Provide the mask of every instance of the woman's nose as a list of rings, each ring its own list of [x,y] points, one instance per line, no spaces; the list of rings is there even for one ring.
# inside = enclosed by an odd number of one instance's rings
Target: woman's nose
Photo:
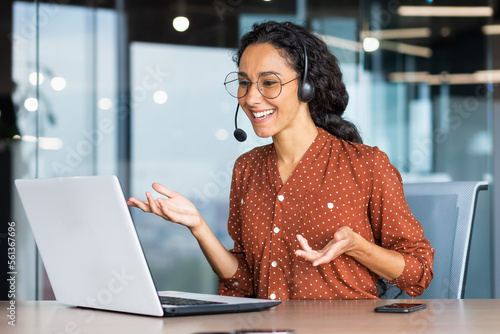
[[[257,103],[261,101],[263,97],[259,91],[258,87],[256,83],[252,83],[252,85],[250,86],[248,91],[245,97],[246,97],[246,102],[250,104],[255,103]]]

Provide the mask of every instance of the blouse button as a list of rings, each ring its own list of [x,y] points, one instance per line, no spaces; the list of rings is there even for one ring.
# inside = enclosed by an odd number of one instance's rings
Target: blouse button
[[[283,201],[284,200],[284,196],[283,195],[279,195],[278,198],[279,201]]]
[[[232,284],[235,286],[239,286],[241,284],[237,281],[236,281]]]
[[[277,261],[274,261],[271,263],[272,267],[277,267]]]
[[[279,233],[280,231],[281,230],[277,227],[274,227],[273,231],[275,232],[273,233]]]
[[[327,205],[329,209],[332,209],[334,207],[333,203],[328,203]]]
[[[276,294],[272,293],[269,297],[271,297],[269,298],[273,300],[276,299]]]

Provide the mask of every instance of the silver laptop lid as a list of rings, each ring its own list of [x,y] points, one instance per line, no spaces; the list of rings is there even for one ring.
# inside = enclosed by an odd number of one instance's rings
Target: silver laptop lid
[[[115,176],[93,176],[85,177],[21,180],[14,181],[20,196],[56,298],[61,303],[71,305],[158,316],[163,316],[163,310],[140,244],[118,180]]]

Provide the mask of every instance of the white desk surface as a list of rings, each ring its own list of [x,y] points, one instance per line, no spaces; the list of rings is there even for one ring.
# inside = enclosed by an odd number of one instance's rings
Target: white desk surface
[[[478,300],[467,299],[463,300],[418,300],[427,303],[427,308],[410,314],[390,314],[374,313],[374,307],[394,302],[390,300],[328,301],[286,301],[270,310],[258,312],[163,318],[159,318],[68,307],[53,301],[39,301],[17,302],[15,313],[16,318],[15,327],[8,324],[8,301],[0,301],[0,333],[42,334],[47,333],[53,334],[116,333],[124,334],[135,333],[147,334],[152,333],[171,333],[176,334],[210,332],[228,332],[238,329],[265,328],[270,329],[285,328],[294,329],[298,334],[345,333],[397,333],[401,334],[412,333],[500,333],[500,299],[486,299]]]

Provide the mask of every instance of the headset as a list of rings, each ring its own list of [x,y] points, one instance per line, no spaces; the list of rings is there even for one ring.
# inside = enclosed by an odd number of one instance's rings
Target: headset
[[[297,32],[294,31],[289,25],[285,24],[285,26],[298,38],[301,43],[303,47],[304,55],[304,73],[298,87],[298,97],[301,102],[307,103],[311,101],[314,96],[315,92],[315,87],[310,84],[307,79],[308,71],[308,59],[306,46],[304,42]]]
[[[294,31],[286,22],[283,26],[287,27],[289,31],[293,33],[297,38],[303,46],[304,58],[304,73],[299,83],[298,88],[298,97],[301,102],[307,103],[311,101],[314,96],[315,92],[315,87],[309,83],[307,79],[308,71],[308,59],[306,46],[304,42],[297,32]],[[237,117],[239,108],[239,104],[238,102],[235,114],[235,127],[234,136],[238,141],[242,142],[247,139],[247,135],[244,130],[238,128],[237,123]]]

